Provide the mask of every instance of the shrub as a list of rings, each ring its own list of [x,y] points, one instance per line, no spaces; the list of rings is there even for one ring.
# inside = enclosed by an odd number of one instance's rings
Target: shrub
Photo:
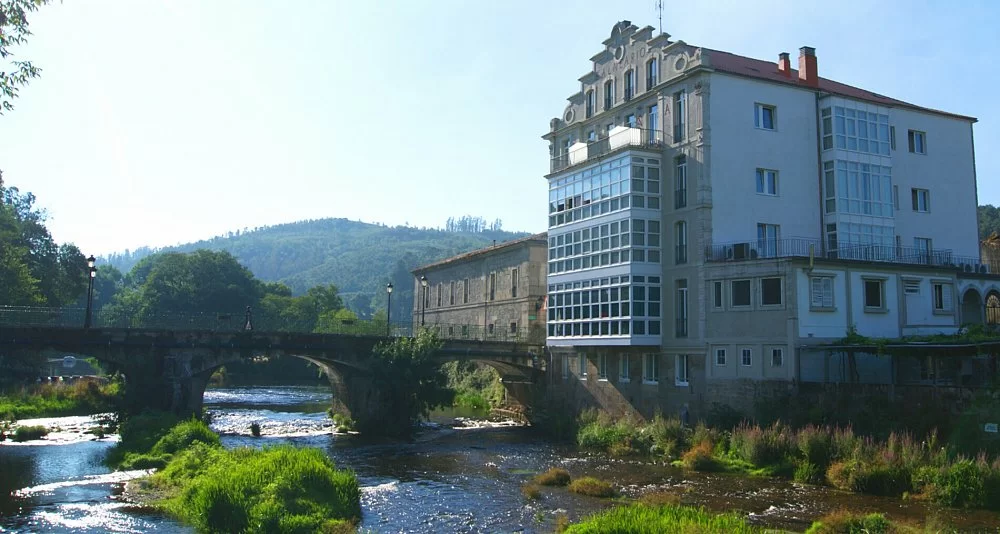
[[[699,444],[707,441],[713,448],[715,445],[724,441],[722,432],[718,430],[708,427],[703,423],[699,422],[695,428],[691,437],[690,442],[694,444]]]
[[[678,494],[665,491],[656,491],[644,494],[640,497],[639,502],[644,505],[654,507],[670,505],[679,505],[681,500]]]
[[[565,486],[571,482],[571,476],[567,470],[560,468],[550,468],[549,470],[535,477],[534,482],[540,485],[547,486]]]
[[[522,495],[526,498],[532,500],[537,500],[541,498],[541,488],[538,484],[534,483],[525,483],[521,488]]]
[[[826,474],[827,480],[837,488],[855,492],[887,496],[899,496],[913,489],[910,471],[906,467],[896,464],[890,465],[881,460],[873,460],[865,461],[852,459],[845,462],[836,462],[830,466]]]
[[[48,434],[48,429],[43,426],[20,426],[16,428],[13,437],[13,441],[17,442],[21,442],[40,439]]]
[[[986,491],[983,468],[988,469],[988,466],[964,458],[957,461],[947,468],[939,471],[932,492],[932,499],[940,504],[956,507],[983,507],[986,503]]]
[[[193,418],[173,426],[153,447],[150,452],[157,455],[173,454],[188,447],[195,442],[201,442],[213,446],[221,446],[219,436],[212,431],[206,424],[199,420]]]
[[[797,443],[798,449],[807,463],[812,465],[821,470],[825,470],[829,465],[834,453],[834,448],[833,431],[827,427],[818,427],[809,425],[799,431],[797,437]]]
[[[616,492],[610,484],[592,477],[582,477],[574,480],[570,483],[568,489],[572,492],[584,495],[596,497],[602,497],[606,498],[615,496]]]
[[[881,514],[874,513],[863,516],[844,511],[838,511],[827,515],[812,524],[805,534],[887,534],[897,530],[892,523]]]
[[[255,437],[260,437],[261,435],[261,427],[259,423],[255,422],[251,423],[250,428],[251,434]]]
[[[664,418],[658,413],[649,424],[642,428],[641,433],[652,441],[652,447],[651,452],[658,452],[672,457],[676,455],[677,451],[683,449],[687,444],[689,432],[678,418]]]
[[[720,466],[713,454],[713,450],[711,445],[707,440],[701,442],[686,452],[682,457],[682,462],[686,468],[697,471],[714,471],[718,470]]]
[[[652,435],[642,433],[637,422],[630,418],[623,418],[616,421],[612,420],[610,415],[601,413],[593,421],[581,426],[576,439],[581,448],[605,452],[617,456],[621,456],[643,452],[647,452],[652,444]]]
[[[802,459],[797,466],[793,477],[796,482],[819,485],[823,483],[824,479],[824,472],[820,467],[815,464]]]
[[[332,408],[329,413],[334,423],[337,432],[347,432],[355,430],[355,421],[344,414],[332,412]]]
[[[770,427],[763,429],[757,425],[752,426],[743,424],[734,429],[730,438],[730,452],[740,459],[757,466],[766,466],[780,463],[794,451],[791,435],[786,428],[778,422]]]
[[[736,513],[716,514],[708,512],[704,509],[671,504],[660,506],[648,506],[639,503],[627,506],[620,506],[592,515],[581,522],[566,529],[567,534],[621,532],[650,534],[682,532],[687,533],[739,534],[762,533],[763,529],[750,525],[745,518]]]

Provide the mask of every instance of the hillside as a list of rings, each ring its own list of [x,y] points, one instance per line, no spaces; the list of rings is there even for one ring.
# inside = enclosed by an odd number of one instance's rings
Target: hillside
[[[231,253],[260,279],[285,283],[298,295],[314,285],[333,283],[339,288],[346,304],[363,318],[376,310],[385,308],[385,285],[391,279],[394,285],[392,320],[409,319],[412,302],[412,278],[409,271],[415,267],[454,255],[527,235],[522,232],[492,231],[462,232],[404,227],[391,227],[333,218],[283,224],[162,249],[166,251],[190,252],[198,249],[223,250]],[[140,259],[160,250],[144,249],[112,255],[101,259],[127,273]]]

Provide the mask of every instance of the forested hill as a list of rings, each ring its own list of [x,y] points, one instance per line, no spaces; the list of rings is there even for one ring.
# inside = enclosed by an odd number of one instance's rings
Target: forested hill
[[[407,318],[412,304],[412,276],[409,271],[418,266],[468,251],[528,235],[527,233],[492,230],[483,225],[472,232],[385,226],[342,219],[329,218],[277,225],[162,249],[166,251],[188,252],[199,249],[222,250],[230,252],[259,279],[284,282],[297,294],[319,284],[336,284],[347,306],[363,317],[375,310],[385,308],[385,285],[391,278],[396,290],[393,294],[393,320]],[[162,250],[145,249],[113,254],[101,259],[127,273],[141,258]],[[450,228],[462,229],[459,225],[449,224]]]

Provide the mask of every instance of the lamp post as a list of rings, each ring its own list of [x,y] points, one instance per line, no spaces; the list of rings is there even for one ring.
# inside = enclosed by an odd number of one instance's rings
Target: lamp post
[[[92,319],[93,292],[94,280],[96,276],[95,257],[92,255],[87,258],[88,271],[88,290],[87,303],[84,326],[85,329],[89,329],[91,325]]]
[[[388,297],[387,308],[387,319],[386,336],[390,338],[391,318],[391,295],[393,290],[393,286],[391,282],[386,284],[387,299]]]
[[[428,281],[426,276],[422,275],[420,279],[420,283],[422,287],[421,318],[421,326],[424,326],[425,322],[425,313],[427,305],[427,295]]]

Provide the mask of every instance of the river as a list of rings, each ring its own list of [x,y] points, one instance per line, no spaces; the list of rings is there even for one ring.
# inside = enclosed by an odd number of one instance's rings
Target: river
[[[896,519],[954,527],[970,532],[993,530],[1000,524],[1000,515],[988,512],[944,509],[916,501],[864,496],[774,479],[693,473],[649,461],[619,460],[583,454],[535,437],[529,429],[506,422],[469,422],[455,427],[456,418],[482,419],[485,414],[459,410],[436,411],[424,431],[410,443],[366,443],[357,436],[334,435],[325,410],[330,400],[329,389],[306,387],[257,387],[208,390],[204,399],[225,447],[287,443],[324,449],[339,466],[355,470],[362,486],[362,531],[389,532],[552,532],[557,514],[567,514],[571,521],[611,505],[610,501],[570,494],[564,489],[544,489],[541,501],[526,501],[519,488],[535,473],[557,465],[568,469],[573,476],[592,475],[612,482],[626,496],[635,496],[660,489],[681,494],[683,502],[720,510],[742,510],[756,524],[802,532],[813,520],[833,510],[878,511]],[[0,532],[192,532],[191,528],[126,502],[122,497],[123,482],[144,472],[112,473],[100,463],[114,438],[79,440],[73,429],[90,426],[86,418],[60,418],[43,422],[66,430],[40,441],[14,445],[9,440],[0,446]],[[262,437],[252,437],[249,429],[252,422],[260,423]]]

